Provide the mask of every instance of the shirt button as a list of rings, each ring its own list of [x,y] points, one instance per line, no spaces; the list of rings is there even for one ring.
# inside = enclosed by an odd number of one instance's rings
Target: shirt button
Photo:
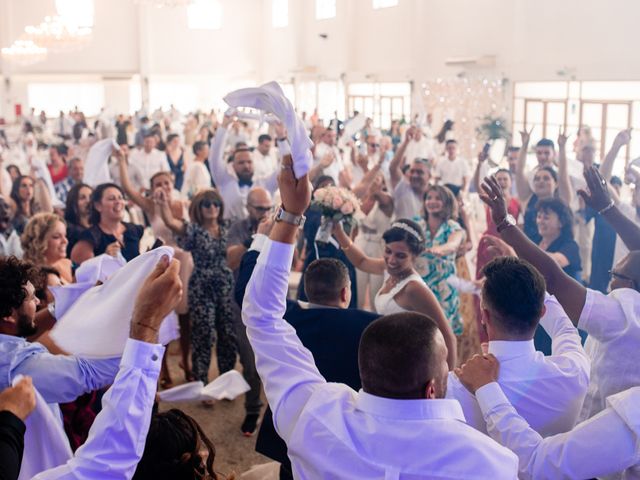
[[[158,359],[158,355],[154,354],[153,354],[151,358],[153,362],[154,361],[157,361]]]

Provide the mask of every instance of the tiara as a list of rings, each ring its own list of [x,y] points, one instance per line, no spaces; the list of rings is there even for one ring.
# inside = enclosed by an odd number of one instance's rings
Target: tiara
[[[408,225],[404,223],[400,222],[396,222],[391,225],[391,228],[399,228],[404,230],[412,235],[420,241],[423,241],[422,236],[414,229]]]

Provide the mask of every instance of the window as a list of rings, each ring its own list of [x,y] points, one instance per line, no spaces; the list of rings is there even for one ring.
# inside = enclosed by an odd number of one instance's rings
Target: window
[[[172,105],[181,112],[192,112],[197,110],[201,105],[198,98],[198,89],[196,84],[184,82],[160,81],[151,81],[149,84],[149,110],[153,111],[159,108],[168,109]]]
[[[392,120],[400,120],[402,117],[409,118],[410,114],[411,100],[411,88],[409,83],[355,83],[349,84],[348,91],[348,100],[349,116],[355,111],[373,119],[374,125],[380,128],[387,129],[390,127]]]
[[[272,0],[272,26],[275,28],[280,28],[288,26],[288,0]]]
[[[604,158],[618,132],[626,128],[640,129],[640,82],[564,82],[519,82],[515,84],[513,112],[513,129],[515,142],[519,143],[517,132],[525,128],[533,129],[531,142],[534,143],[544,136],[556,141],[559,132],[566,128],[571,136],[568,145],[572,144],[579,126],[588,126],[595,141],[597,156],[600,160]],[[630,145],[621,152],[626,162],[615,162],[614,174],[621,175],[629,159],[640,156],[640,141],[633,136]],[[574,151],[568,151],[568,155],[575,155]],[[536,163],[531,155],[531,165]]]
[[[336,0],[316,0],[316,20],[328,19],[336,17]]]
[[[27,89],[28,103],[30,108],[35,108],[37,111],[44,110],[49,117],[57,117],[60,111],[66,112],[71,108],[77,107],[78,110],[83,112],[88,116],[96,116],[104,105],[104,86],[100,83],[30,83]]]
[[[195,29],[216,30],[222,28],[222,6],[219,0],[195,0],[194,3],[187,8],[187,23],[189,29]]]
[[[373,8],[375,9],[379,9],[384,8],[393,7],[398,5],[398,0],[373,0]]]

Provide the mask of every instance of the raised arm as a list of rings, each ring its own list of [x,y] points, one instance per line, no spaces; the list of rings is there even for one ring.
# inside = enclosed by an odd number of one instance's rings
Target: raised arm
[[[525,259],[538,269],[545,279],[547,287],[547,291],[556,297],[573,323],[577,325],[581,313],[584,307],[587,293],[586,288],[565,273],[554,259],[527,238],[523,231],[507,222],[507,207],[502,190],[494,177],[487,177],[481,186],[480,197],[490,208],[492,217],[500,232],[501,238],[514,248],[519,257]]]
[[[163,191],[159,189],[154,194],[154,200],[156,208],[158,209],[161,217],[166,226],[175,234],[179,236],[184,234],[186,231],[186,224],[182,221],[175,218],[171,211],[170,205]]]
[[[223,157],[227,134],[227,128],[234,118],[225,114],[221,125],[217,129],[212,141],[208,159],[210,171],[214,182],[219,189],[225,184],[237,180],[226,170],[226,164]]]
[[[445,256],[450,255],[457,252],[460,246],[464,240],[466,236],[466,232],[463,230],[459,230],[452,233],[449,237],[446,243],[429,248],[425,249],[425,252],[440,256]]]
[[[600,213],[614,229],[629,250],[640,250],[640,227],[634,222],[625,216],[615,205],[611,197],[605,178],[594,166],[584,172],[585,178],[589,191],[579,190],[578,193],[587,205]]]
[[[533,130],[533,126],[530,132],[526,130],[520,131],[522,142],[516,167],[515,179],[516,181],[516,186],[520,200],[524,204],[531,196],[533,192],[532,191],[525,173],[528,148],[531,134]]]
[[[125,192],[131,200],[148,214],[154,213],[154,204],[153,199],[144,196],[133,186],[129,177],[128,160],[124,153],[120,150],[114,150],[114,154],[117,158],[120,176],[121,184]]]
[[[488,155],[483,149],[478,155],[478,160],[471,183],[474,188],[475,188],[476,192],[480,192],[480,182],[481,184],[480,172],[484,163],[488,159]]]
[[[616,159],[621,149],[630,142],[631,136],[631,129],[627,129],[618,133],[615,138],[611,148],[606,155],[604,160],[601,165],[599,170],[602,176],[605,180],[610,181],[612,176],[613,167]]]
[[[353,242],[344,231],[339,221],[334,225],[333,234],[341,248],[349,260],[354,266],[356,268],[367,273],[380,275],[384,273],[385,269],[385,261],[381,258],[373,258],[368,256],[358,247]]]
[[[558,159],[558,191],[560,199],[567,205],[570,206],[573,198],[573,192],[569,177],[566,152],[566,148],[567,136],[565,132],[559,134],[558,139],[558,146],[559,150]]]
[[[402,168],[405,161],[405,153],[410,141],[414,138],[416,128],[413,126],[407,130],[404,141],[402,143],[398,148],[394,156],[389,165],[391,184],[391,188],[395,189],[396,185],[400,182],[403,177]]]

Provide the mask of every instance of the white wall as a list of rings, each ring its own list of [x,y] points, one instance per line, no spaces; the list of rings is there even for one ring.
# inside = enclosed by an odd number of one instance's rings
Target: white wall
[[[283,81],[325,78],[336,79],[345,73],[347,81],[379,80],[388,81],[425,80],[456,75],[462,68],[444,66],[445,58],[494,54],[497,59],[497,67],[487,70],[470,70],[469,74],[504,75],[512,80],[559,80],[556,72],[564,67],[574,68],[578,80],[640,80],[640,60],[636,52],[636,26],[640,13],[640,2],[634,0],[400,0],[397,7],[373,11],[370,0],[337,0],[337,18],[316,21],[314,0],[289,0],[289,26],[277,29],[271,27],[271,0],[223,0],[223,28],[216,31],[194,31],[187,29],[186,8],[158,9],[139,6],[132,0],[94,0],[96,16],[92,42],[84,49],[75,53],[53,54],[45,61],[30,67],[16,67],[0,62],[0,73],[12,81],[9,96],[2,89],[0,99],[4,114],[16,102],[26,103],[24,83],[38,75],[61,81],[104,76],[109,78],[104,97],[121,108],[128,101],[122,82],[134,75],[160,82],[180,80],[197,84],[198,98],[208,101],[227,85],[276,79]],[[38,23],[44,15],[53,11],[53,0],[0,0],[0,40],[3,46],[15,39],[27,24]],[[328,39],[319,38],[320,33],[328,34]]]

